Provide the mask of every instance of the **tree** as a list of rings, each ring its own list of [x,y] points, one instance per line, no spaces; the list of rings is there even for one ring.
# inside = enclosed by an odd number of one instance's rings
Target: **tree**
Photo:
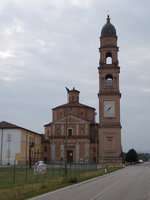
[[[126,157],[126,161],[129,162],[130,162],[130,164],[138,162],[138,156],[137,152],[133,149],[131,149],[127,152]]]
[[[120,157],[122,160],[123,165],[124,164],[126,160],[126,153],[122,151],[121,152]]]

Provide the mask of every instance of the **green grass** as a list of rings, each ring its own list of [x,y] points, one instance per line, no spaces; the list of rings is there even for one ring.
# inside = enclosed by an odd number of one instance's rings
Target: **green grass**
[[[48,168],[47,171],[46,175],[34,175],[34,173],[33,169],[25,168],[25,167],[20,168],[20,167],[15,168],[15,170],[14,172],[14,168],[10,167],[6,167],[8,168],[0,168],[0,188],[10,187],[12,185],[18,185],[28,183],[34,183],[39,181],[40,182],[46,179],[47,179],[51,178],[56,177],[54,178],[65,175],[64,174],[64,169],[52,169]]]
[[[48,168],[46,175],[39,175],[37,176],[33,174],[33,169],[27,169],[27,180],[26,177],[26,168],[17,168],[15,171],[15,185],[14,182],[14,169],[12,168],[0,168],[0,200],[21,200],[38,195],[64,187],[68,186],[69,185],[83,181],[105,174],[104,169],[92,170],[86,169],[74,170],[68,169],[68,173],[67,178],[64,174],[64,169],[50,169]],[[112,167],[114,168],[108,168],[108,173],[120,169],[118,168]]]

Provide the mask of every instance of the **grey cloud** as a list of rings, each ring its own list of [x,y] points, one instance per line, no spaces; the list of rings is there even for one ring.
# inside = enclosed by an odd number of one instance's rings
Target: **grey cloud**
[[[149,146],[147,141],[150,139],[148,132],[148,121],[150,112],[149,101],[149,94],[150,82],[149,75],[150,71],[149,64],[149,39],[150,29],[148,25],[150,16],[149,11],[150,3],[134,0],[128,1],[124,0],[92,1],[70,1],[66,0],[58,1],[47,1],[36,0],[30,1],[9,0],[0,2],[0,52],[12,52],[13,57],[6,56],[3,60],[0,56],[0,90],[1,94],[0,103],[0,120],[6,120],[39,132],[44,132],[43,125],[51,120],[51,109],[56,106],[65,103],[67,99],[66,96],[65,86],[72,88],[73,86],[81,91],[80,96],[80,101],[96,108],[98,114],[98,100],[97,96],[99,84],[97,67],[99,62],[99,38],[102,27],[106,21],[107,10],[110,10],[111,21],[117,29],[118,39],[118,46],[120,47],[119,60],[121,68],[120,79],[120,87],[122,95],[121,104],[122,140],[122,144],[125,151],[134,146],[138,150],[148,150]],[[4,76],[12,78],[11,82]],[[143,133],[141,127],[145,127]]]

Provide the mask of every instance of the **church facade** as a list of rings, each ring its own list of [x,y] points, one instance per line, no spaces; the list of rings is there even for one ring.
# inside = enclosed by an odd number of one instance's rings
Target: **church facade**
[[[63,161],[67,158],[67,162],[90,162],[91,160],[96,162],[96,153],[97,151],[95,143],[98,140],[95,140],[96,136],[97,125],[95,121],[95,108],[80,103],[79,96],[80,92],[74,88],[71,90],[67,89],[68,97],[68,101],[67,103],[54,108],[53,107],[52,114],[52,122],[45,125],[45,139],[50,139],[50,162],[58,162]]]

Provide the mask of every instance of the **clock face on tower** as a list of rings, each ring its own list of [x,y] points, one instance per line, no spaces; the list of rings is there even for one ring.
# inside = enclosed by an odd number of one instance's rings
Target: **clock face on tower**
[[[105,118],[109,117],[114,118],[115,116],[115,101],[104,101],[104,116]]]

